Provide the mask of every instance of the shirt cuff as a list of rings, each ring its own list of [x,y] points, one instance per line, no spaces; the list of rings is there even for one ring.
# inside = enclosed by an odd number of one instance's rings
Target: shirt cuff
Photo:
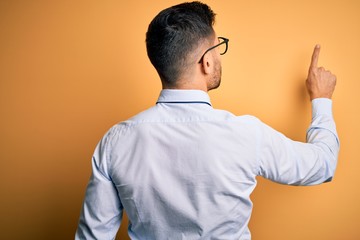
[[[312,114],[313,118],[320,115],[327,115],[332,117],[332,100],[328,98],[317,98],[312,100]]]

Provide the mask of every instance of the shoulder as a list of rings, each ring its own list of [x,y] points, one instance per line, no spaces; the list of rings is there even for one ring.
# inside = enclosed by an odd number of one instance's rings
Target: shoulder
[[[133,116],[125,120],[117,122],[117,123],[110,127],[106,133],[104,134],[103,139],[106,139],[107,141],[116,139],[118,135],[122,135],[127,132],[131,128],[141,123],[152,121],[156,115],[156,111],[155,107],[151,107],[141,112],[140,112]]]
[[[230,122],[241,122],[251,124],[260,124],[262,123],[260,119],[255,116],[251,115],[236,115],[226,110],[216,109],[214,109],[215,113],[220,116],[225,120],[229,121]]]

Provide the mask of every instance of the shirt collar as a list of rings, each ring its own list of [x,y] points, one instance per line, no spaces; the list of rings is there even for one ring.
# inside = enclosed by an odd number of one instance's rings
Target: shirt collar
[[[169,89],[163,89],[161,92],[159,97],[157,103],[180,103],[178,104],[185,103],[198,103],[207,104],[211,106],[210,98],[209,95],[205,92],[201,90],[189,90]]]

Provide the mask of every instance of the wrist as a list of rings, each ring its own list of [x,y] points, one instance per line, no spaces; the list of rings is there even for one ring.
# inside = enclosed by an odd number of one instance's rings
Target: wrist
[[[332,116],[332,100],[328,98],[316,98],[311,101],[312,105],[312,115],[313,117],[321,115],[327,115]]]
[[[313,94],[311,93],[309,94],[310,98],[311,101],[315,99],[322,98],[332,99],[332,94]]]

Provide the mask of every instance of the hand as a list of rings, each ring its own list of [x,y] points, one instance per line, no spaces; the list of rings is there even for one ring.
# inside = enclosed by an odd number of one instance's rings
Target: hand
[[[306,83],[310,98],[312,100],[316,98],[331,98],[335,88],[336,82],[336,76],[331,73],[331,72],[326,70],[322,67],[317,67],[320,49],[320,45],[316,45],[313,53]]]

